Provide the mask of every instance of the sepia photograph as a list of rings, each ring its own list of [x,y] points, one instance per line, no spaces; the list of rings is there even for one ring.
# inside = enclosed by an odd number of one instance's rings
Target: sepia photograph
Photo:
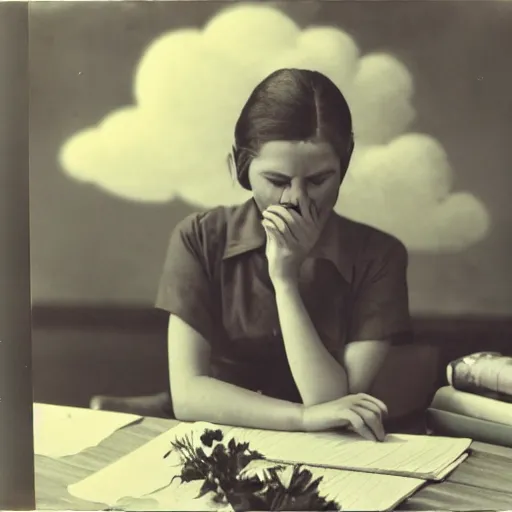
[[[512,292],[509,266],[512,259],[512,209],[508,204],[512,182],[512,67],[512,1],[299,1],[263,2],[195,1],[35,2],[28,5],[28,121],[30,184],[30,275],[35,499],[37,510],[340,510],[349,511],[506,509],[512,502]]]

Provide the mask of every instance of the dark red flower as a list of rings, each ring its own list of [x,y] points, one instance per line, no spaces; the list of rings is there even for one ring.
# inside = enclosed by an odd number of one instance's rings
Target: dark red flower
[[[222,442],[223,438],[223,434],[221,430],[219,429],[216,430],[206,429],[200,438],[201,441],[205,446],[210,447],[212,446],[214,441]]]

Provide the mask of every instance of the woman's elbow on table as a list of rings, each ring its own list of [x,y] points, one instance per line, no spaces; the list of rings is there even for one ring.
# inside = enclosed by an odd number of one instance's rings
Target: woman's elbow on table
[[[209,376],[196,376],[184,381],[173,382],[171,377],[171,391],[174,415],[179,421],[200,421],[205,419],[204,415],[206,414],[210,404],[210,399],[207,395],[207,389],[210,385]]]
[[[178,317],[171,315],[168,328],[168,350],[170,387],[174,412],[177,419],[185,421],[191,421],[196,420],[194,410],[194,403],[197,399],[201,384],[200,379],[209,376],[211,348],[205,338],[189,325]]]
[[[186,393],[172,393],[173,408],[174,415],[177,420],[188,422],[186,421],[195,421],[199,420],[194,413],[194,409],[190,395],[188,398]]]

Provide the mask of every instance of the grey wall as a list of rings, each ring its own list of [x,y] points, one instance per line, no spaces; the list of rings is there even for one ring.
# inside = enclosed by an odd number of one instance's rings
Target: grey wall
[[[71,134],[99,121],[110,110],[132,103],[132,77],[138,61],[148,44],[158,35],[178,27],[203,25],[220,7],[218,2],[106,3],[47,3],[31,4],[30,31],[30,114],[32,291],[34,303],[53,302],[152,304],[169,234],[177,221],[192,210],[192,206],[176,201],[163,205],[148,205],[126,201],[70,179],[61,171],[56,157],[61,145]],[[512,99],[512,68],[509,63],[512,46],[512,2],[497,1],[465,2],[316,2],[280,4],[301,25],[335,23],[355,37],[363,51],[388,50],[400,58],[413,73],[416,86],[414,102],[418,115],[414,128],[433,136],[443,144],[456,173],[455,187],[471,191],[484,202],[492,217],[492,229],[486,240],[458,254],[444,255],[411,254],[410,267],[411,306],[414,313],[512,315],[512,289],[510,277],[512,210],[508,203],[512,182]]]

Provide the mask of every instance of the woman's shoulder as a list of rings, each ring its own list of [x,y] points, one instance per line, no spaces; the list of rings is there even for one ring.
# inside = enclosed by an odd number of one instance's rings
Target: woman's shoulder
[[[357,248],[359,254],[363,253],[377,257],[382,257],[391,252],[408,253],[405,245],[399,238],[392,234],[383,230],[365,223],[351,219],[337,214],[339,229],[343,234],[343,238],[348,239],[344,242],[349,242],[351,246]]]
[[[214,241],[221,244],[226,237],[227,226],[236,206],[220,206],[196,212],[189,214],[179,221],[174,228],[174,232],[189,239],[194,239],[203,243]]]

